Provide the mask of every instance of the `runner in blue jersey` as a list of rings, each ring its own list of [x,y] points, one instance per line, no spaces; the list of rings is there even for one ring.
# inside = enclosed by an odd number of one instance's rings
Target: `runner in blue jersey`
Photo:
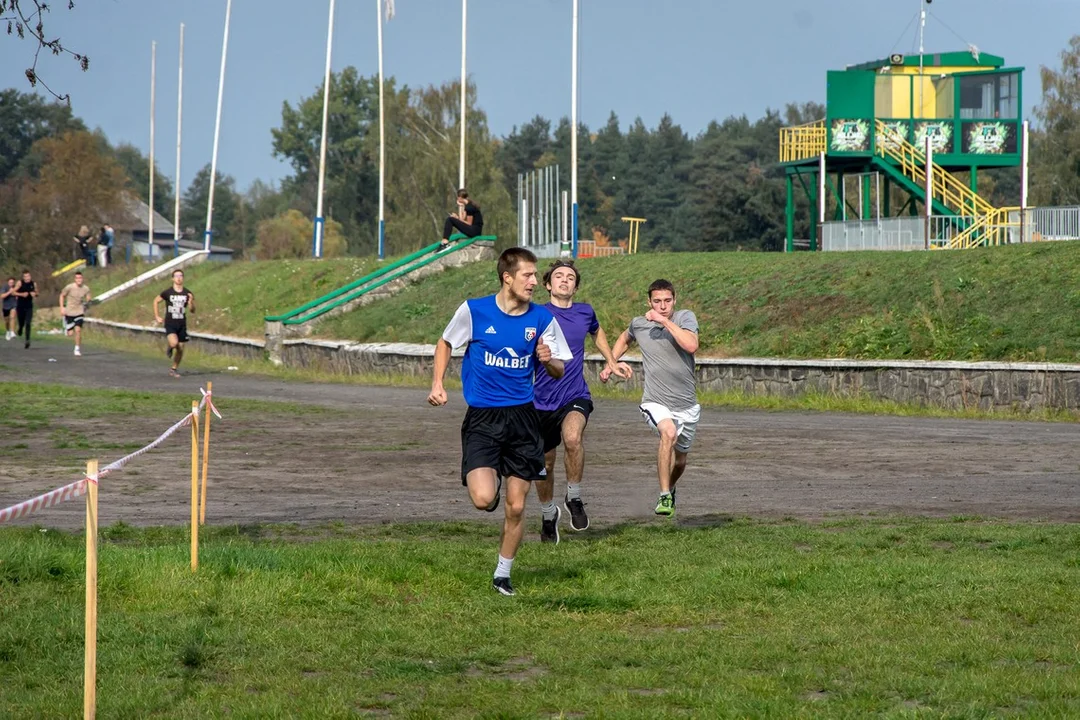
[[[549,310],[530,301],[537,283],[535,255],[523,248],[510,248],[501,254],[497,268],[501,290],[495,295],[469,300],[461,304],[436,345],[433,384],[427,401],[434,406],[446,405],[448,398],[442,382],[454,348],[466,346],[462,367],[464,397],[468,408],[462,426],[462,480],[476,508],[492,512],[499,506],[502,477],[507,479],[505,515],[498,562],[491,585],[503,595],[514,595],[509,573],[524,532],[524,508],[530,482],[545,477],[544,451],[534,399],[534,370],[538,362],[553,378],[563,375],[565,362],[573,359],[560,327]]]
[[[582,501],[580,487],[584,466],[583,434],[593,408],[590,392],[584,376],[585,338],[591,335],[597,348],[614,374],[628,379],[633,373],[626,363],[616,363],[604,332],[591,305],[572,300],[581,283],[580,273],[572,261],[560,260],[552,264],[542,278],[551,300],[545,306],[558,321],[574,358],[566,364],[564,375],[559,380],[537,371],[534,404],[539,414],[544,447],[547,478],[534,484],[542,511],[541,542],[559,543],[559,525],[561,510],[554,501],[554,471],[559,444],[564,445],[564,464],[567,486],[563,504],[570,515],[570,528],[576,532],[589,528],[589,520]]]

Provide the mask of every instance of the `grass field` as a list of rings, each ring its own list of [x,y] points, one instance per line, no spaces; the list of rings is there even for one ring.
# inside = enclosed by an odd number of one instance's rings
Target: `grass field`
[[[514,569],[519,596],[505,599],[488,589],[497,529],[492,524],[448,524],[352,528],[230,527],[205,531],[200,570],[190,573],[185,531],[114,526],[101,531],[98,707],[102,717],[493,717],[918,717],[1065,717],[1080,714],[1080,666],[1075,638],[1080,636],[1080,569],[1076,529],[1052,525],[894,519],[815,524],[718,520],[698,527],[623,526],[552,546],[527,544]],[[0,678],[2,714],[12,717],[75,716],[81,703],[83,554],[80,537],[37,529],[0,530]]]
[[[579,299],[595,303],[603,325],[614,335],[645,309],[644,290],[652,279],[665,276],[676,284],[680,305],[695,310],[701,324],[702,355],[737,356],[1038,360],[1072,362],[1080,358],[1080,243],[1047,243],[964,252],[768,254],[756,253],[650,254],[581,261],[583,281]],[[206,264],[190,269],[189,281],[203,308],[195,323],[197,330],[262,337],[262,315],[292,308],[354,278],[371,266],[368,260],[308,262]],[[432,342],[462,299],[497,289],[493,264],[484,263],[437,274],[387,300],[317,325],[316,336],[359,341]],[[99,307],[94,314],[107,319],[146,323],[155,289],[147,289]]]
[[[499,528],[494,521],[352,526],[209,526],[201,534],[200,570],[191,574],[185,528],[114,525],[101,529],[99,578],[98,708],[100,717],[343,717],[484,718],[865,717],[1068,717],[1080,715],[1080,536],[1072,525],[956,517],[942,521],[908,517],[832,518],[821,522],[769,521],[718,514],[596,528],[552,546],[526,542],[513,569],[518,596],[507,599],[488,589]],[[80,712],[83,651],[83,538],[49,529],[46,511],[36,527],[0,527],[0,717],[70,717]],[[66,432],[70,418],[106,422],[119,414],[163,421],[191,403],[187,395],[3,383],[8,427],[51,437],[50,461],[91,457],[102,441]],[[272,409],[267,402],[228,400],[229,422],[255,421]],[[312,406],[272,404],[273,410],[304,414],[334,411]]]
[[[194,330],[246,337],[263,337],[264,316],[286,311],[348,283],[370,272],[378,266],[376,258],[340,258],[318,261],[236,261],[225,264],[207,262],[185,269],[185,284],[197,297],[197,311],[188,324]],[[169,284],[169,280],[162,280],[108,301],[92,310],[93,316],[145,325],[153,324],[153,299]]]

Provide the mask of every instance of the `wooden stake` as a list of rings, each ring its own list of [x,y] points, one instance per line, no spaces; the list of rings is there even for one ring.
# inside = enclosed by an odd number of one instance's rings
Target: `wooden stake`
[[[85,623],[84,682],[84,720],[94,720],[96,713],[96,648],[97,626],[97,542],[98,520],[98,487],[97,483],[98,461],[94,459],[87,462],[86,475],[89,479],[87,483],[86,520],[85,534],[86,538]]]
[[[198,567],[198,518],[199,502],[198,493],[199,489],[198,476],[199,467],[198,456],[198,401],[192,401],[191,464],[191,568],[194,573]]]
[[[206,411],[204,423],[204,433],[202,455],[202,470],[200,504],[200,525],[205,524],[206,516],[207,470],[208,470],[208,456],[210,436],[210,427],[212,382],[207,381],[207,394]]]

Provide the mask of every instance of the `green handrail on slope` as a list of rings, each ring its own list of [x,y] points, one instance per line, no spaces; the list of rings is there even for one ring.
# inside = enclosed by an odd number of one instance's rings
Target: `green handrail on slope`
[[[313,320],[328,312],[353,301],[364,295],[412,272],[433,263],[444,255],[462,249],[478,241],[495,241],[495,236],[479,236],[472,238],[461,236],[463,240],[455,244],[448,252],[435,254],[425,258],[421,258],[393,273],[380,278],[371,284],[349,293],[330,304],[321,306],[306,314],[283,321],[284,325],[299,325]]]
[[[377,278],[384,273],[391,271],[439,248],[439,243],[435,243],[377,270],[331,292],[283,314],[272,316],[266,316],[264,320],[272,322],[282,321],[296,316]]]
[[[360,278],[325,295],[286,313],[265,317],[265,321],[276,322],[292,325],[309,321],[405,274],[428,264],[448,253],[438,254],[442,243],[435,243]],[[496,236],[478,236],[470,239],[460,233],[451,236],[451,241],[462,240],[454,245],[449,252],[462,249],[478,241],[496,241]],[[352,291],[374,281],[378,282],[355,293]],[[337,298],[337,302],[325,305]],[[396,273],[401,267],[406,269]],[[315,312],[308,312],[316,308]],[[425,254],[431,257],[424,258]]]

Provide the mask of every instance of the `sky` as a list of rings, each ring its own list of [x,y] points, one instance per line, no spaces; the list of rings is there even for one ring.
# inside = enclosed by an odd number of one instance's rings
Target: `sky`
[[[826,71],[899,53],[918,53],[918,10],[927,7],[926,52],[964,50],[969,43],[1025,69],[1025,114],[1039,102],[1039,66],[1056,67],[1072,33],[1080,31],[1080,0],[951,0],[871,0],[811,3],[806,0],[580,0],[579,118],[595,130],[615,111],[625,129],[638,116],[651,128],[667,112],[692,137],[703,131],[710,121],[741,114],[753,119],[793,101],[824,101]],[[74,11],[58,1],[47,19],[47,35],[61,37],[67,47],[90,56],[90,72],[82,73],[70,58],[42,55],[37,71],[56,92],[70,94],[73,111],[114,143],[127,142],[149,152],[151,43],[157,41],[155,152],[160,171],[175,177],[179,25],[185,23],[181,187],[211,159],[226,0],[76,0]],[[291,172],[288,164],[272,156],[271,129],[280,125],[282,105],[322,91],[329,3],[325,0],[233,0],[218,166],[244,189],[257,179],[275,183]],[[468,70],[493,133],[503,137],[538,114],[556,121],[571,112],[571,0],[468,0]],[[396,0],[396,17],[384,25],[384,73],[414,87],[453,81],[460,76],[461,0]],[[376,0],[337,0],[332,67],[336,72],[352,64],[363,75],[377,74]],[[0,35],[0,87],[30,91],[23,72],[32,62],[32,44]]]

